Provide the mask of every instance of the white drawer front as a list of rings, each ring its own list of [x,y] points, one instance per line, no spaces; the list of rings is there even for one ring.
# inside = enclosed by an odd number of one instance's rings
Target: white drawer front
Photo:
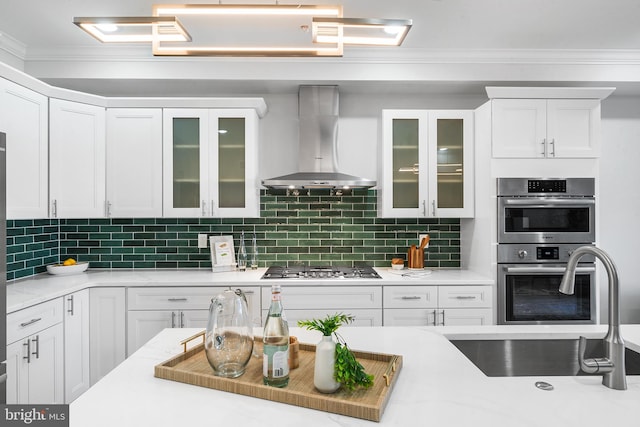
[[[147,288],[127,288],[127,310],[163,310],[208,309],[212,298],[225,290],[225,287],[152,287]],[[259,293],[259,287],[243,289],[249,301],[255,295]]]
[[[51,326],[62,322],[64,305],[62,298],[57,298],[7,315],[7,344],[14,342],[45,329]]]
[[[434,326],[437,310],[435,309],[384,309],[384,326]]]
[[[382,310],[366,309],[354,309],[350,310],[345,310],[345,314],[350,314],[354,316],[356,320],[348,326],[382,326]],[[296,327],[299,320],[321,319],[326,317],[328,315],[332,315],[336,313],[336,310],[327,309],[323,310],[300,310],[302,309],[293,310],[285,308],[285,313],[289,327]],[[266,319],[269,310],[263,310],[263,324]]]
[[[491,286],[440,286],[438,294],[438,306],[441,308],[491,308],[493,304],[493,294]]]
[[[338,311],[347,311],[353,309],[382,309],[382,287],[356,286],[341,286],[337,287],[329,286],[307,287],[299,287],[282,285],[282,299],[285,310],[302,309],[308,310],[317,309],[324,309],[331,310],[332,314]],[[268,310],[271,300],[271,290],[268,286],[262,289],[262,307]]]
[[[438,301],[438,288],[435,286],[384,286],[384,297],[383,302],[384,308],[433,308],[437,307]]]

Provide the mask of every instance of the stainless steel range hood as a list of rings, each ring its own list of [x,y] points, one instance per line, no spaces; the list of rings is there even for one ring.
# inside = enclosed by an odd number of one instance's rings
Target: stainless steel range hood
[[[261,182],[265,187],[279,189],[311,189],[326,188],[333,189],[368,188],[375,186],[375,181],[338,172],[337,140],[339,100],[338,86],[299,86],[299,172],[264,180]]]

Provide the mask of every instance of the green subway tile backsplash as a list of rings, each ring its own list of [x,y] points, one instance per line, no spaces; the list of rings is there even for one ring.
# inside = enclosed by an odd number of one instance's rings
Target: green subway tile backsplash
[[[310,196],[269,195],[263,190],[261,196],[261,218],[148,218],[7,220],[7,279],[17,279],[46,271],[46,265],[70,257],[90,262],[90,268],[211,268],[209,249],[197,249],[197,234],[204,233],[211,235],[233,235],[237,247],[240,234],[244,230],[248,246],[251,235],[256,233],[260,254],[260,266],[307,264],[327,265],[332,264],[348,265],[363,262],[377,266],[388,266],[392,257],[405,257],[408,246],[418,242],[418,234],[428,232],[431,237],[430,246],[425,253],[425,266],[435,268],[460,268],[460,219],[442,218],[377,218],[376,190],[354,190],[352,195],[332,196],[327,192],[318,189]]]

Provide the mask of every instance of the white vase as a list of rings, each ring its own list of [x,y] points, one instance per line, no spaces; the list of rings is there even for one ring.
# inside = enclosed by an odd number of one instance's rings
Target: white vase
[[[335,351],[336,343],[333,341],[332,336],[323,336],[321,341],[316,346],[314,377],[314,385],[319,392],[326,393],[333,393],[340,387],[340,383],[336,382],[334,378],[335,360]]]

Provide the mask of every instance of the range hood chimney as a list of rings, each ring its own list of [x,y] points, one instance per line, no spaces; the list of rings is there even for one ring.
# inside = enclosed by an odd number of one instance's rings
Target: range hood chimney
[[[376,185],[376,181],[338,172],[337,142],[339,99],[338,86],[299,86],[299,160],[298,164],[299,172],[291,174],[263,180],[262,184],[267,188],[280,189],[338,189],[369,188]]]

